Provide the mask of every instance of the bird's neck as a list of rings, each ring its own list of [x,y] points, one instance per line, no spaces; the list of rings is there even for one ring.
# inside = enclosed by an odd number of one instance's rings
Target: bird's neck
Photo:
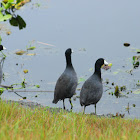
[[[101,67],[100,66],[96,66],[95,64],[95,69],[94,74],[96,74],[101,80]]]
[[[66,67],[74,67],[72,65],[71,58],[71,54],[70,56],[66,56]]]

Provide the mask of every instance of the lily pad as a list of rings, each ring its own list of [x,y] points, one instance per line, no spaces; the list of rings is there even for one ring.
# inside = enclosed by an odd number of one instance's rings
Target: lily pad
[[[26,53],[26,51],[21,50],[16,52],[15,51],[16,55],[24,55],[22,54]]]

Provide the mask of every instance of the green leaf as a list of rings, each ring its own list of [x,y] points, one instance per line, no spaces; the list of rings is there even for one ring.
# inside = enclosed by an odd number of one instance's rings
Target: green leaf
[[[6,20],[7,20],[13,17],[12,16],[11,14],[8,14],[3,17],[5,21]]]
[[[13,3],[8,3],[10,2],[6,3],[7,4],[3,7],[6,9],[9,9],[12,4]]]
[[[0,13],[3,9],[2,6],[1,8],[0,6]]]
[[[16,52],[15,51],[16,55],[24,55],[22,54],[26,53],[26,51],[21,50]]]
[[[78,83],[83,82],[86,80],[83,78],[79,78]]]
[[[136,49],[136,52],[139,53],[140,53],[140,49]]]
[[[3,88],[0,88],[0,95],[2,95],[2,93],[7,89]]]
[[[89,71],[93,71],[93,68],[90,68]]]
[[[14,2],[14,0],[8,0],[9,4],[10,3]]]
[[[17,0],[16,3],[17,4],[23,1],[24,0]]]
[[[6,5],[3,1],[1,2],[5,9]]]
[[[22,29],[26,27],[26,24],[24,20],[18,15],[17,16],[18,23],[19,25],[19,29]]]
[[[112,73],[115,74],[115,75],[119,73],[119,71],[116,71]]]
[[[18,26],[18,22],[16,18],[14,17],[12,17],[9,22],[11,22],[9,23],[13,26]]]
[[[36,85],[37,88],[40,88],[40,85]]]
[[[3,21],[3,15],[0,11],[0,21]]]
[[[37,47],[33,46],[28,48],[26,49],[28,50],[33,50]]]
[[[134,56],[133,56],[133,60],[134,62],[136,57]]]

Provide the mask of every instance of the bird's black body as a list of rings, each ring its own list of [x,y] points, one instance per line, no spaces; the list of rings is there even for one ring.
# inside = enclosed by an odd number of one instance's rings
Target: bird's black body
[[[54,98],[53,103],[57,104],[56,103],[60,100],[63,100],[63,106],[65,110],[64,100],[65,98],[69,98],[70,100],[71,106],[71,110],[72,108],[71,98],[75,93],[75,91],[78,83],[77,76],[72,64],[71,59],[71,53],[72,53],[71,49],[67,49],[65,53],[66,59],[66,68],[62,74],[57,81],[55,88],[54,94]]]
[[[83,85],[80,93],[80,102],[81,106],[84,106],[84,110],[85,112],[85,107],[92,104],[95,104],[95,114],[96,112],[96,106],[97,102],[101,99],[103,91],[103,87],[101,77],[101,67],[104,63],[104,59],[101,58],[97,60],[95,64],[95,71],[92,76],[87,79]]]

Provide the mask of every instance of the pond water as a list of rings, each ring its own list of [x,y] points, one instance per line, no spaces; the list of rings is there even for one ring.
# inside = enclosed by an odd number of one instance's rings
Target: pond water
[[[97,114],[107,114],[109,113],[114,114],[118,113],[125,114],[125,117],[130,118],[140,118],[140,94],[134,94],[136,90],[140,89],[140,86],[136,85],[140,79],[140,69],[139,67],[133,70],[131,75],[128,71],[133,68],[132,61],[132,57],[138,55],[133,48],[140,49],[140,7],[139,9],[140,1],[138,0],[134,1],[122,0],[115,1],[109,0],[104,1],[94,0],[79,0],[75,1],[73,0],[69,1],[61,0],[57,1],[49,0],[36,0],[27,4],[15,13],[19,15],[26,21],[26,29],[20,30],[16,27],[10,26],[8,22],[4,22],[10,29],[12,33],[8,36],[3,33],[1,34],[2,38],[2,44],[8,49],[4,52],[7,56],[3,64],[4,79],[1,84],[4,85],[11,85],[15,83],[20,83],[25,79],[27,86],[26,90],[43,91],[54,91],[55,83],[60,75],[65,70],[65,57],[64,53],[67,48],[72,48],[74,51],[72,58],[73,65],[79,78],[87,79],[93,72],[95,61],[99,58],[104,58],[109,62],[113,64],[111,70],[106,71],[102,70],[103,83],[107,79],[109,80],[109,84],[104,83],[104,93],[97,105]],[[56,107],[62,107],[62,100],[56,104],[52,104],[53,96],[54,96],[53,92],[17,92],[20,95],[28,99],[23,101],[31,101],[39,103],[45,106]],[[122,86],[126,86],[126,91],[121,91],[125,96],[118,98],[107,93],[115,91],[112,85],[113,81],[115,85]],[[15,52],[19,49],[26,50],[26,46],[36,46],[36,49],[27,51],[31,54],[35,53],[37,55],[31,56],[25,55],[16,55]],[[1,97],[8,100],[18,100],[22,98],[12,92],[4,91]],[[73,109],[74,112],[83,112],[77,97],[76,101],[72,100],[74,106]],[[94,112],[94,106],[92,105],[86,108],[86,113],[90,113]],[[68,100],[65,100],[66,108],[71,109]],[[123,47],[125,42],[131,43],[130,47]],[[28,73],[24,75],[23,69],[28,69]],[[40,88],[32,88],[34,85],[40,85]],[[81,88],[83,81],[77,87]],[[78,96],[80,91],[78,89],[76,92]],[[35,6],[36,3],[41,5],[39,7]],[[108,86],[113,89],[108,90]],[[128,102],[129,104],[129,114],[128,111]],[[23,89],[19,90],[23,91]]]

